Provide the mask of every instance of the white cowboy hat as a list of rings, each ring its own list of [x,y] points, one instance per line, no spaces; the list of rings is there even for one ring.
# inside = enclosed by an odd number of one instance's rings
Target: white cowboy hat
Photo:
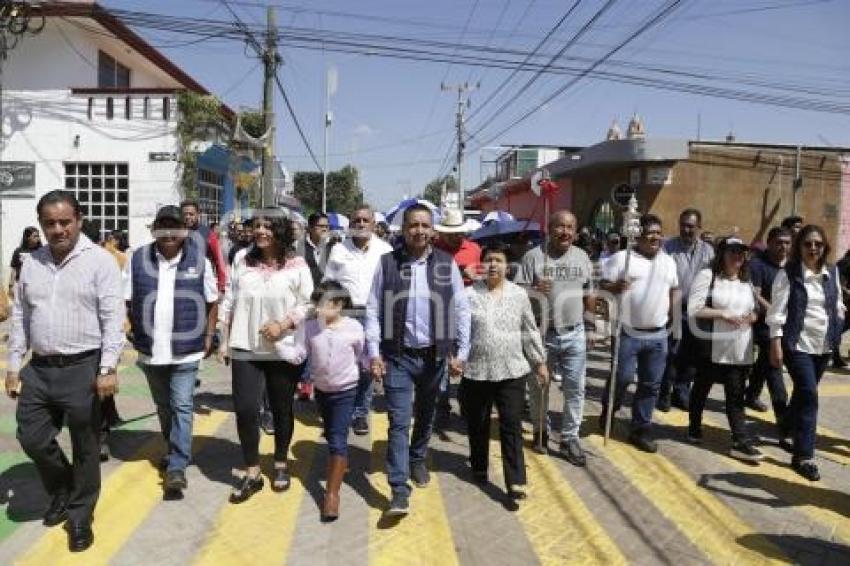
[[[466,222],[462,211],[454,209],[445,210],[441,221],[435,225],[434,229],[438,232],[443,233],[466,233],[469,231],[469,227]]]

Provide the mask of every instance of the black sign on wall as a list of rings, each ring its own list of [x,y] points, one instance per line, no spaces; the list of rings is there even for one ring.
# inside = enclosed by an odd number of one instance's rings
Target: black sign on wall
[[[0,198],[35,198],[35,163],[31,162],[11,161],[0,162]]]

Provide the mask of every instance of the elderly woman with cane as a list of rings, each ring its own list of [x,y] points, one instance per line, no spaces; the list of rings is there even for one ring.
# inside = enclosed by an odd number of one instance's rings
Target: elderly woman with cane
[[[533,371],[541,387],[549,385],[546,354],[527,293],[522,288],[506,279],[508,264],[508,247],[502,244],[493,244],[485,248],[481,256],[485,279],[476,282],[468,290],[472,314],[471,337],[471,349],[463,379],[465,408],[473,474],[476,482],[487,483],[487,471],[491,414],[494,402],[498,410],[500,440],[505,484],[508,495],[516,500],[526,497],[522,487],[526,484],[525,468],[522,447],[521,417],[525,387],[525,376]]]

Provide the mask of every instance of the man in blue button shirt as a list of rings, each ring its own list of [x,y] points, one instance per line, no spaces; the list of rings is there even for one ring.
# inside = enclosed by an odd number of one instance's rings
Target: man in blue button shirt
[[[408,514],[410,489],[407,482],[410,477],[419,488],[428,484],[430,476],[425,462],[441,379],[447,365],[451,375],[460,375],[469,352],[470,312],[461,274],[451,255],[431,247],[433,220],[431,211],[423,205],[413,205],[403,213],[403,246],[383,255],[374,276],[366,311],[366,339],[371,371],[377,380],[383,379],[389,419],[387,470],[392,497],[387,516],[402,516]],[[410,438],[410,425],[415,413],[414,432]]]

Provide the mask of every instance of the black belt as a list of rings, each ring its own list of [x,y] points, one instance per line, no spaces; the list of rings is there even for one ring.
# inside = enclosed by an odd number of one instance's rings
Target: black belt
[[[652,333],[659,332],[665,330],[666,326],[661,326],[657,327],[647,327],[643,328],[637,327],[631,327],[631,329],[638,332],[647,333]]]
[[[89,358],[100,354],[100,349],[95,349],[73,354],[40,355],[33,353],[31,363],[36,366],[60,368],[76,364]]]
[[[427,346],[429,347],[416,348],[402,347],[402,353],[409,356],[419,358],[426,358],[434,356],[436,352],[436,348],[433,346]]]
[[[557,329],[557,332],[571,332],[576,330],[580,328],[580,327],[584,328],[584,322],[583,322],[572,325],[562,326]]]

